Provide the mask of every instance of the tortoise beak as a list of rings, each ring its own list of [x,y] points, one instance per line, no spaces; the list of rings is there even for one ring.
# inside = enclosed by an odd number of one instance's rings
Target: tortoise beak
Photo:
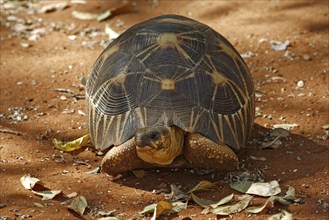
[[[144,148],[149,147],[154,149],[158,149],[158,146],[156,144],[149,140],[149,138],[144,136],[139,136],[141,137],[135,137],[136,145],[136,146],[140,148]]]

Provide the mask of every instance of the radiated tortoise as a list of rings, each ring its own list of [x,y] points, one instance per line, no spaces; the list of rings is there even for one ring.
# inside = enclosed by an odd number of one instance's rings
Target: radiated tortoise
[[[218,170],[224,172],[236,169],[238,162],[238,158],[234,152],[245,146],[252,128],[254,115],[254,89],[251,75],[246,64],[234,47],[222,36],[207,25],[185,17],[176,15],[164,15],[143,22],[130,28],[113,41],[101,54],[94,65],[86,87],[87,111],[87,122],[91,140],[95,147],[100,150],[111,148],[104,157],[102,163],[102,171],[114,175],[138,168],[161,167],[195,167]]]

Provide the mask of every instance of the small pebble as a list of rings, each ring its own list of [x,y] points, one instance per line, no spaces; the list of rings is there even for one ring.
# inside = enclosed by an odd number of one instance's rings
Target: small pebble
[[[61,97],[60,95],[60,100],[67,100],[67,97],[63,95]]]
[[[68,39],[74,41],[72,40],[76,40],[77,36],[75,35],[72,35],[68,36]]]
[[[303,57],[304,60],[309,61],[311,60],[311,56],[306,54],[304,54]]]
[[[299,80],[297,83],[297,88],[303,88],[304,86],[304,81],[303,80]]]

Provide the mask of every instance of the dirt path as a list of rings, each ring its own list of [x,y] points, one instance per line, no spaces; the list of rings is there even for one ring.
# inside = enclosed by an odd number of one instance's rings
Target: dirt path
[[[165,13],[176,13],[204,22],[222,34],[245,56],[251,55],[245,59],[253,75],[257,92],[256,123],[249,146],[239,153],[245,173],[261,173],[265,181],[278,180],[283,191],[292,185],[296,190],[297,195],[304,202],[287,206],[279,205],[269,207],[259,214],[252,215],[252,219],[263,219],[284,209],[293,214],[296,219],[327,219],[329,214],[329,153],[328,149],[329,99],[329,1],[255,1],[251,2],[219,1],[137,1],[127,9],[119,11],[103,22],[79,20],[71,16],[72,11],[100,12],[121,5],[121,1],[91,1],[86,4],[69,4],[65,9],[44,13],[39,11],[44,4],[22,2],[20,6],[3,0],[1,4],[1,63],[0,96],[0,215],[9,219],[83,219],[65,207],[72,201],[62,196],[46,201],[23,188],[19,177],[29,174],[42,180],[48,188],[62,190],[64,195],[75,192],[86,197],[89,205],[83,218],[90,219],[99,219],[98,211],[116,210],[114,214],[124,219],[139,218],[138,212],[148,205],[164,199],[164,193],[153,193],[163,187],[169,192],[171,183],[187,191],[202,180],[219,181],[222,189],[204,196],[220,198],[234,192],[224,180],[225,174],[207,174],[201,175],[185,170],[151,171],[140,179],[130,173],[116,180],[102,174],[89,174],[85,173],[97,167],[101,159],[90,146],[74,153],[62,153],[52,147],[51,139],[55,137],[64,140],[71,140],[86,133],[85,110],[84,90],[80,83],[82,78],[88,75],[93,64],[109,40],[104,31],[106,23],[120,34],[135,23]],[[296,124],[289,137],[283,138],[276,149],[258,150],[259,143],[275,124]],[[186,210],[169,216],[170,219],[215,219],[215,214],[203,215],[201,207],[191,202]],[[288,47],[281,51],[272,50],[269,43],[273,40],[282,42],[289,41]],[[249,214],[243,212],[232,215],[232,219],[245,219]],[[254,156],[260,160],[253,159],[249,156]]]

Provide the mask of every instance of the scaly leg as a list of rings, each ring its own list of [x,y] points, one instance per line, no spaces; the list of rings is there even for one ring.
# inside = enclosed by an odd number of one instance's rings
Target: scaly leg
[[[223,144],[218,144],[210,140],[198,133],[189,133],[185,139],[184,153],[184,157],[190,164],[187,166],[191,167],[211,169],[216,170],[222,172],[227,172],[231,171],[236,170],[239,162],[237,156],[232,149],[227,146]]]
[[[134,137],[126,142],[118,146],[114,146],[113,148],[109,150],[102,160],[101,165],[102,172],[115,176],[119,174],[124,173],[130,171],[134,169],[143,168],[149,167],[149,165],[145,162],[141,160],[138,156],[136,152],[136,145]]]

